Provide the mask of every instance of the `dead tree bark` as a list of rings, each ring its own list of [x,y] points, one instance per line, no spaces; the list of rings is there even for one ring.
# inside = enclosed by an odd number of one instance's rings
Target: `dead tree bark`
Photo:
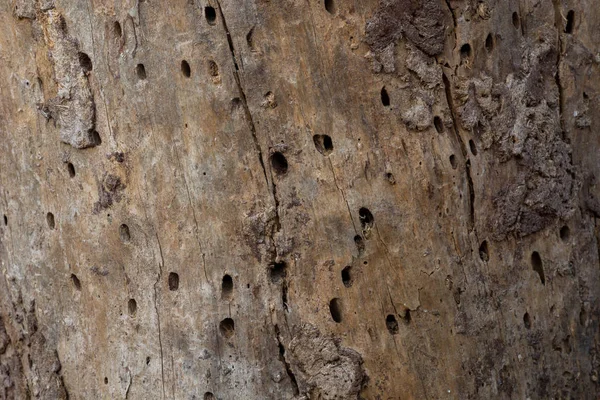
[[[595,0],[313,0],[309,1],[229,0],[5,0],[0,3],[0,267],[0,399],[42,398],[289,399],[382,399],[598,398],[598,356],[600,201],[600,135],[600,8]]]

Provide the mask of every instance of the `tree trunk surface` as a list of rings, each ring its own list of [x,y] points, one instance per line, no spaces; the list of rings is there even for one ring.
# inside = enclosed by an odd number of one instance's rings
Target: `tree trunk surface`
[[[452,399],[599,398],[600,238],[600,7],[597,0],[295,0],[4,0],[0,2],[0,348],[0,399]]]

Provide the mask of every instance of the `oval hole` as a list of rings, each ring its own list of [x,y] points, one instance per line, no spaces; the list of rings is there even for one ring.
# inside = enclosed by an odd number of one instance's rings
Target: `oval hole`
[[[372,214],[369,209],[363,207],[359,209],[359,217],[363,231],[368,230],[370,230],[374,224],[374,218]]]
[[[191,76],[191,69],[189,64],[186,60],[182,60],[181,63],[181,71],[184,76],[188,78]]]
[[[545,276],[543,268],[543,263],[541,257],[537,251],[534,251],[531,256],[531,262],[533,270],[539,274],[540,280],[543,285],[545,285]]]
[[[135,316],[135,315],[137,311],[137,303],[135,299],[129,299],[128,304],[128,311],[130,316]]]
[[[529,312],[526,312],[523,317],[523,319],[524,325],[526,329],[530,329],[531,327],[531,322],[530,317],[528,313]]]
[[[113,25],[113,31],[116,37],[122,37],[122,31],[121,24],[118,22],[120,21],[115,21]]]
[[[272,169],[279,175],[284,175],[288,170],[288,163],[286,157],[280,152],[274,152],[270,157]]]
[[[9,225],[8,224],[8,219],[7,215],[4,214],[3,217],[3,221],[5,226]]]
[[[381,90],[380,96],[382,104],[386,107],[390,106],[390,98],[387,91],[385,87],[384,86]]]
[[[210,6],[206,6],[205,9],[205,17],[207,21],[210,25],[214,25],[216,22],[216,12],[215,8]]]
[[[324,0],[324,5],[327,12],[331,14],[335,14],[336,10],[336,8],[334,0]]]
[[[55,229],[55,220],[54,215],[50,212],[48,212],[46,216],[46,219],[48,227],[52,230]]]
[[[520,19],[519,15],[515,10],[512,15],[512,21],[513,25],[516,29],[520,29]]]
[[[344,285],[344,286],[348,288],[352,286],[353,282],[352,273],[352,268],[351,266],[347,266],[341,271],[342,281]]]
[[[329,307],[332,319],[337,323],[341,323],[342,321],[341,304],[341,300],[338,298],[333,298],[330,302]]]
[[[393,314],[389,314],[386,318],[386,326],[390,334],[395,335],[399,332],[399,327],[398,322],[396,318]]]
[[[386,178],[386,179],[390,185],[395,185],[396,183],[395,176],[390,172],[389,172],[385,174]]]
[[[145,67],[144,65],[140,63],[141,64],[137,64],[135,70],[136,70],[136,74],[139,80],[145,80],[147,77]]]
[[[333,145],[331,137],[327,135],[314,135],[313,138],[314,145],[318,152],[324,155],[329,155],[333,150]]]
[[[269,271],[270,279],[272,283],[276,283],[279,282],[285,278],[286,274],[286,266],[285,262],[278,262],[280,263],[275,263],[270,266]]]
[[[485,47],[488,52],[490,52],[493,50],[494,46],[494,40],[492,35],[491,33],[487,35],[485,42]]]
[[[473,155],[473,156],[477,156],[478,152],[475,144],[473,140],[469,140],[469,144],[470,150]]]
[[[449,160],[453,169],[455,169],[457,168],[457,164],[456,157],[455,155],[451,155],[449,158]]]
[[[481,244],[479,248],[479,253],[481,260],[485,262],[489,261],[489,255],[488,244],[486,240],[484,240]]]
[[[222,281],[222,299],[223,299],[227,300],[231,298],[233,293],[233,280],[231,276],[227,274],[223,276]]]
[[[71,280],[76,290],[80,291],[81,289],[81,283],[77,276],[75,274],[71,274]]]
[[[74,165],[70,162],[69,163],[68,161],[67,166],[68,173],[71,178],[75,177],[76,173]]]
[[[80,52],[79,51],[78,56],[80,65],[85,73],[91,72],[93,68],[92,62],[90,58],[86,53]]]
[[[130,241],[131,237],[130,231],[128,226],[126,224],[122,224],[121,226],[120,224],[119,231],[120,237],[123,242],[127,242]]]
[[[570,228],[566,225],[561,228],[559,233],[560,235],[561,240],[565,241],[565,242],[569,240],[570,234]]]
[[[442,133],[444,130],[444,125],[441,118],[439,116],[435,116],[434,119],[434,124],[435,128],[438,133]]]
[[[179,286],[179,277],[177,273],[173,272],[170,272],[168,278],[168,284],[169,290],[174,291],[178,290]]]
[[[461,46],[460,51],[461,59],[467,59],[471,57],[472,53],[471,47],[469,43],[466,43]]]
[[[203,400],[214,400],[215,398],[215,396],[210,392],[206,392],[203,397]]]
[[[94,146],[99,146],[102,142],[102,140],[99,133],[95,129],[92,133],[92,141]]]
[[[220,322],[219,327],[220,332],[223,337],[227,339],[231,338],[234,334],[235,329],[235,325],[233,319],[229,318],[226,318]]]
[[[575,17],[574,14],[574,10],[570,10],[567,15],[567,22],[565,28],[565,33],[570,34],[574,33],[573,32],[574,25],[575,21],[574,22]]]

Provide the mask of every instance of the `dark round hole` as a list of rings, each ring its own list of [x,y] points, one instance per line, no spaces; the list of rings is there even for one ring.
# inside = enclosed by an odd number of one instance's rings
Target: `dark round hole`
[[[473,140],[469,140],[469,144],[470,150],[473,155],[473,156],[477,156],[478,152],[475,144]]]
[[[76,290],[80,291],[81,289],[81,283],[77,276],[75,274],[71,274],[71,280]]]
[[[513,25],[516,29],[520,29],[520,19],[519,15],[515,10],[512,15],[512,21]]]
[[[331,137],[327,135],[314,135],[313,138],[314,145],[318,152],[324,155],[329,155],[333,150],[333,145]]]
[[[449,158],[449,160],[453,169],[455,169],[457,168],[457,164],[456,157],[455,155],[451,155]]]
[[[80,52],[79,51],[78,55],[80,66],[82,67],[83,71],[87,73],[92,71],[93,67],[92,62],[90,58],[86,53]]]
[[[94,146],[98,146],[101,145],[102,141],[100,134],[95,130],[92,133],[92,141]]]
[[[136,74],[139,80],[144,80],[148,77],[147,76],[144,64],[137,64],[136,68]]]
[[[148,355],[146,358],[146,365],[149,365],[150,363],[151,359]]]
[[[122,31],[121,24],[117,21],[115,21],[113,25],[113,30],[115,34],[116,37],[122,37]]]
[[[531,327],[531,322],[530,317],[528,313],[529,312],[526,312],[523,317],[523,319],[524,325],[526,329],[530,329]]]
[[[574,33],[573,32],[574,25],[575,21],[574,11],[572,10],[570,10],[567,15],[567,22],[565,28],[565,33],[570,34]]]
[[[385,174],[386,178],[386,179],[390,185],[395,185],[396,183],[395,177],[394,177],[393,173],[389,172]]]
[[[489,253],[488,244],[486,240],[484,240],[481,244],[479,248],[479,253],[481,260],[485,262],[489,261]]]
[[[227,274],[223,276],[222,281],[222,299],[229,299],[232,297],[233,291],[233,280],[231,276]]]
[[[7,226],[8,224],[8,219],[7,215],[4,214],[3,217],[4,225]]]
[[[337,323],[341,323],[342,321],[342,313],[341,300],[338,298],[333,298],[330,302],[329,307],[332,319]]]
[[[438,133],[442,133],[444,130],[444,125],[441,118],[439,116],[435,116],[434,119],[434,124],[435,128]]]
[[[104,377],[104,383],[107,384],[108,384],[108,378],[106,377]]]
[[[390,98],[387,91],[385,87],[382,87],[380,95],[382,104],[386,107],[390,106]]]
[[[191,76],[191,69],[189,64],[186,60],[182,60],[181,63],[181,70],[184,76],[188,78]]]
[[[126,224],[122,224],[119,228],[120,239],[124,242],[126,242],[130,241],[131,237],[130,231],[128,226]]]
[[[331,14],[335,14],[336,10],[336,8],[334,0],[324,0],[324,5],[326,10]]]
[[[494,46],[494,41],[493,36],[491,33],[487,35],[485,42],[485,47],[488,52],[490,52],[493,50]]]
[[[342,271],[341,273],[343,285],[348,288],[352,286],[353,282],[352,273],[352,267],[350,266],[346,266]]]
[[[390,334],[394,335],[398,333],[399,331],[399,327],[398,322],[396,318],[393,314],[389,314],[386,318],[386,326]]]
[[[210,6],[206,6],[205,9],[205,17],[208,23],[212,25],[214,25],[216,22],[216,17],[217,17],[215,8],[214,8]]]
[[[469,43],[466,43],[462,45],[460,49],[460,54],[462,59],[467,59],[471,57],[472,53],[471,47]]]
[[[235,329],[235,325],[233,319],[229,318],[226,318],[220,322],[219,327],[220,332],[223,337],[227,339],[231,338],[234,334]]]
[[[137,309],[137,303],[135,299],[129,299],[128,304],[128,311],[131,316],[135,316]]]
[[[534,251],[531,256],[531,260],[532,268],[535,272],[537,272],[540,278],[541,283],[545,286],[545,276],[543,268],[543,263],[541,257],[537,251]]]
[[[560,229],[560,238],[564,241],[568,241],[568,240],[570,236],[570,228],[566,225]]]
[[[67,168],[69,175],[71,178],[75,177],[76,173],[74,165],[70,162],[67,163]]]
[[[55,220],[54,215],[50,212],[48,212],[46,216],[46,219],[48,227],[52,230],[55,229]]]
[[[169,290],[174,291],[178,290],[179,286],[179,276],[178,274],[174,272],[170,272],[168,278],[168,284]]]
[[[278,262],[280,263],[275,263],[270,266],[269,271],[270,279],[272,283],[276,283],[279,282],[285,278],[286,274],[286,266],[285,262]]]
[[[287,173],[288,169],[288,163],[286,157],[280,152],[275,152],[271,155],[270,159],[272,168],[278,175],[282,175]]]
[[[203,397],[203,400],[214,400],[215,398],[215,396],[210,392],[206,392]]]

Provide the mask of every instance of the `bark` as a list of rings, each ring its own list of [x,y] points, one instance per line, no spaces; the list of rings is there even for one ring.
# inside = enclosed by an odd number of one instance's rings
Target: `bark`
[[[381,399],[598,398],[599,349],[600,135],[600,8],[595,0],[320,0],[316,1],[147,0],[5,0],[0,3],[0,359],[0,399],[160,398],[173,399]]]

